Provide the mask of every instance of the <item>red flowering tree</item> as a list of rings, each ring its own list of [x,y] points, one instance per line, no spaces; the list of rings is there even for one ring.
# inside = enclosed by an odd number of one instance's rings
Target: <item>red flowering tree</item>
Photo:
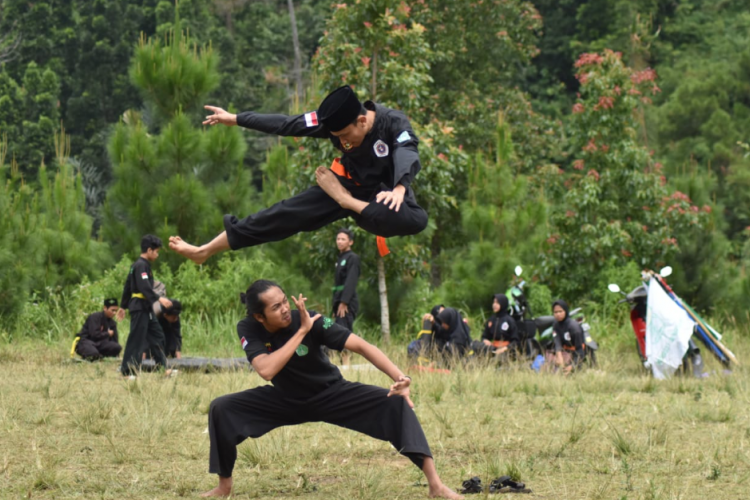
[[[561,205],[551,216],[551,229],[544,258],[544,272],[555,289],[567,296],[575,297],[590,293],[604,267],[621,266],[632,260],[641,267],[656,267],[680,249],[679,235],[689,226],[706,224],[709,209],[695,206],[687,195],[670,190],[660,164],[653,161],[652,154],[638,142],[640,109],[651,102],[651,97],[659,91],[654,70],[635,71],[623,64],[620,54],[606,50],[602,54],[584,53],[575,64],[581,89],[568,123],[568,131],[573,154],[569,165],[557,173],[555,182],[563,187]]]

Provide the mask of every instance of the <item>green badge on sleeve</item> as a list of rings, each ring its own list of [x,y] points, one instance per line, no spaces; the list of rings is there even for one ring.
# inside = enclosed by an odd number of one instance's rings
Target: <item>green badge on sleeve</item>
[[[327,317],[323,318],[323,327],[324,329],[328,329],[333,323],[334,322],[330,317]]]
[[[301,357],[307,355],[308,353],[308,348],[305,344],[300,344],[295,351],[297,355]]]

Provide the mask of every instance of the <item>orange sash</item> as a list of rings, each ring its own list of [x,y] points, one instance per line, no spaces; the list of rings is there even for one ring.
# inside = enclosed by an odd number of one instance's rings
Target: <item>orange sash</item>
[[[337,175],[349,179],[353,179],[349,173],[340,161],[340,158],[335,158],[332,163],[330,169],[333,173]],[[376,242],[379,254],[382,257],[384,257],[390,253],[386,242],[386,238],[380,236],[376,236]],[[355,181],[355,184],[361,185]]]

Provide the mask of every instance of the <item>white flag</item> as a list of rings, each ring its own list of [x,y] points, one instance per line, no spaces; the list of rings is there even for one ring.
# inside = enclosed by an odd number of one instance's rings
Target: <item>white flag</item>
[[[664,290],[656,278],[652,277],[649,283],[646,340],[646,354],[655,378],[660,379],[669,378],[679,367],[688,348],[695,324],[686,311],[679,306]]]

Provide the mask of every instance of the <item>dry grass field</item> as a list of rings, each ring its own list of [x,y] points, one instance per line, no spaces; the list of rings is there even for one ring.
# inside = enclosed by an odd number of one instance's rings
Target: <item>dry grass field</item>
[[[715,373],[703,380],[680,377],[660,383],[641,373],[632,351],[601,353],[600,369],[566,377],[535,373],[524,367],[499,371],[488,367],[454,371],[450,374],[414,373],[413,397],[444,482],[457,489],[463,480],[478,474],[486,485],[498,475],[509,474],[526,482],[533,492],[525,498],[568,499],[737,499],[750,497],[750,375],[742,366],[727,376],[712,359],[706,364]],[[0,498],[162,499],[195,496],[215,485],[216,477],[207,473],[208,442],[206,413],[212,398],[265,383],[256,374],[244,371],[205,374],[184,372],[172,380],[145,373],[135,382],[125,382],[117,375],[115,362],[70,363],[64,345],[42,346],[40,351],[27,344],[0,346]],[[428,497],[422,474],[387,444],[323,423],[282,429],[240,445],[233,499],[416,499]],[[380,372],[353,370],[344,372],[347,379],[387,386],[388,380]],[[389,351],[402,366],[405,362],[401,347]]]

